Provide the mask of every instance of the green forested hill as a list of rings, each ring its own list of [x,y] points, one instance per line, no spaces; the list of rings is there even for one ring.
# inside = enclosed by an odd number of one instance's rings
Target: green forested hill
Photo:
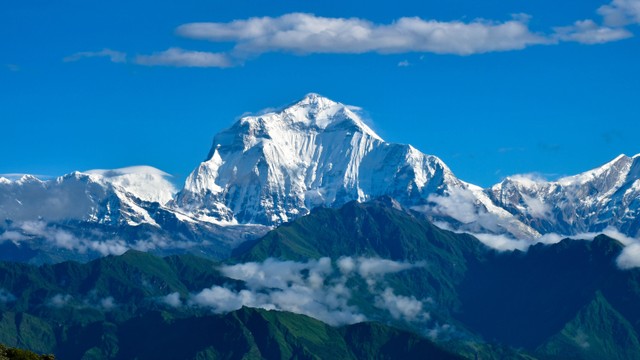
[[[275,229],[260,240],[243,246],[224,264],[191,255],[179,255],[162,258],[136,251],[83,263],[71,262],[39,266],[0,261],[0,343],[44,353],[55,353],[58,359],[202,359],[217,358],[322,359],[331,358],[362,359],[452,358],[511,359],[640,359],[640,270],[618,270],[615,261],[623,246],[615,240],[601,235],[590,241],[564,240],[556,244],[532,246],[528,251],[495,252],[473,237],[441,230],[418,215],[399,208],[388,198],[364,204],[350,203],[339,209],[315,209],[310,215]],[[306,282],[318,274],[322,258],[329,258],[334,274],[326,273],[318,286],[327,286],[321,301],[336,302],[332,292],[348,288],[349,311],[357,311],[371,322],[331,326],[305,315],[232,306],[222,310],[199,305],[192,299],[204,289],[218,290],[213,301],[227,302],[229,296],[260,297],[270,295],[271,289],[230,277],[226,269],[242,272],[258,271],[269,264],[282,273],[297,267]],[[352,277],[339,280],[338,262],[346,257],[361,264],[404,268],[400,271],[382,271],[380,277]],[[404,316],[401,310],[421,305],[416,316]],[[299,292],[318,291],[310,281]],[[269,284],[269,273],[255,273]],[[390,296],[383,310],[380,304],[384,296]],[[302,297],[288,301],[318,301]],[[285,283],[299,280],[283,277]],[[295,290],[297,285],[283,285]]]

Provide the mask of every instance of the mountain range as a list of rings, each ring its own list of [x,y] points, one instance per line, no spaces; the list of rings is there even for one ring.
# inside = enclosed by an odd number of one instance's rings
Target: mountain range
[[[261,359],[393,359],[397,358],[474,359],[640,359],[640,241],[640,156],[620,156],[599,168],[553,181],[516,174],[487,189],[459,180],[441,159],[406,145],[386,142],[363,121],[357,109],[311,93],[290,106],[243,118],[214,137],[210,153],[178,190],[167,173],[147,166],[77,172],[47,180],[28,175],[13,179],[0,178],[0,304],[0,344],[53,354],[63,359]]]
[[[245,241],[258,238],[271,228],[308,214],[315,207],[339,207],[351,201],[367,202],[381,196],[391,196],[402,206],[425,214],[434,224],[446,229],[477,234],[482,241],[496,234],[521,243],[507,247],[521,247],[536,242],[544,235],[567,236],[611,230],[632,238],[640,236],[640,156],[620,156],[605,165],[578,175],[551,181],[518,175],[507,177],[500,183],[485,189],[458,179],[441,159],[425,154],[409,145],[386,142],[362,121],[357,108],[336,102],[316,94],[309,94],[299,101],[278,110],[241,118],[234,125],[215,136],[208,156],[188,177],[182,189],[177,190],[164,172],[148,166],[77,172],[46,181],[29,175],[13,180],[0,177],[0,216],[5,219],[0,228],[0,246],[22,248],[24,257],[35,252],[32,262],[48,262],[66,259],[88,259],[135,249],[165,254],[188,251],[220,259],[228,257],[233,249]]]

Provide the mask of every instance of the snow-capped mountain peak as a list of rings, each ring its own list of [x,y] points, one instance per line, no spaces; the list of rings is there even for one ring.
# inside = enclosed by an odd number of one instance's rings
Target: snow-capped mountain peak
[[[358,187],[359,166],[366,154],[382,144],[383,140],[349,107],[316,94],[309,94],[302,99],[282,109],[259,115],[243,117],[230,128],[216,135],[208,158],[188,177],[183,190],[176,199],[178,206],[188,211],[195,211],[204,217],[227,221],[237,219],[242,222],[279,223],[307,213],[311,207],[353,199],[363,200],[366,196]]]
[[[9,180],[0,182],[0,218],[16,223],[33,220],[54,222],[85,221],[103,224],[116,224],[125,223],[129,225],[149,224],[157,225],[148,212],[143,207],[143,203],[157,202],[162,205],[172,199],[176,191],[172,183],[167,180],[168,174],[147,165],[111,170],[92,170],[84,172],[75,172],[49,180],[43,180],[31,175],[25,175],[14,181]]]
[[[481,230],[490,225],[493,231],[501,231],[489,218],[514,218],[507,212],[492,206],[487,195],[456,178],[449,168],[436,156],[425,154],[410,145],[387,143],[368,127],[353,108],[315,94],[309,94],[302,99],[282,109],[259,115],[244,117],[230,128],[216,135],[208,158],[195,169],[188,178],[182,191],[177,195],[174,206],[203,220],[209,220],[276,225],[306,214],[316,206],[336,207],[353,200],[366,201],[382,196],[391,196],[407,208],[421,209],[432,213],[437,212],[438,221],[463,221],[467,227]],[[510,224],[501,229],[513,229],[520,235],[529,237],[536,232],[507,219]],[[456,202],[469,200],[470,210],[465,213],[449,214],[457,210]],[[480,216],[483,220],[482,225],[475,222]]]
[[[151,166],[133,166],[129,167],[109,170],[99,169],[85,171],[84,173],[91,176],[97,181],[117,187],[144,201],[153,202],[157,202],[163,205],[170,201],[177,191],[170,179],[171,175]]]
[[[572,186],[583,185],[586,183],[600,180],[606,182],[605,178],[615,177],[615,179],[610,179],[616,182],[623,181],[625,177],[619,175],[625,175],[629,170],[634,159],[623,154],[621,154],[604,165],[577,175],[562,178],[557,181],[560,184],[564,186]]]
[[[300,100],[281,109],[264,113],[259,115],[250,116],[246,116],[240,119],[239,126],[249,126],[255,131],[263,130],[276,132],[285,128],[296,130],[314,131],[315,132],[328,130],[326,128],[338,126],[347,127],[351,126],[356,131],[365,133],[379,140],[382,140],[362,119],[356,112],[354,107],[343,104],[314,93],[310,93]]]
[[[616,228],[629,235],[634,236],[640,235],[640,225],[638,218],[640,211],[640,157],[620,155],[600,167],[572,176],[562,178],[556,181],[548,181],[541,179],[527,179],[527,177],[511,177],[494,186],[488,191],[493,201],[542,233],[552,232],[568,235],[584,232],[594,232],[601,231],[610,226]]]

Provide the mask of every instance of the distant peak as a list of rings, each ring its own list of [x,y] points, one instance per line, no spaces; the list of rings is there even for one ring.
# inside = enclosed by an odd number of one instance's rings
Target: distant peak
[[[577,175],[561,178],[557,182],[563,185],[583,184],[596,178],[612,172],[617,172],[617,173],[629,171],[629,167],[632,163],[632,159],[624,154],[620,154],[612,160],[601,166]]]
[[[21,184],[29,182],[42,182],[42,180],[41,180],[35,176],[30,174],[24,174],[16,181]]]

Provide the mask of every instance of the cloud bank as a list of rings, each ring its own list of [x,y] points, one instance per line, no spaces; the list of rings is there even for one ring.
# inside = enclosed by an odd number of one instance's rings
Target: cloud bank
[[[565,239],[582,240],[588,241],[592,240],[599,235],[603,234],[618,241],[624,245],[623,250],[616,260],[617,265],[621,270],[626,270],[640,267],[640,239],[627,236],[611,226],[599,232],[591,232],[572,235],[564,235],[553,233],[548,233],[530,241],[514,239],[506,235],[481,233],[469,233],[477,238],[486,245],[494,249],[501,251],[507,251],[514,250],[527,251],[530,246],[540,243],[547,244],[555,244]]]
[[[28,244],[33,250],[44,249],[57,249],[71,251],[80,254],[87,254],[103,256],[112,255],[121,255],[129,250],[134,250],[146,252],[167,249],[179,249],[183,250],[211,244],[207,241],[197,242],[178,237],[174,238],[149,232],[129,240],[121,238],[111,232],[95,229],[85,232],[72,228],[67,229],[52,225],[44,221],[25,221],[12,223],[10,228],[0,234],[0,244],[6,241],[10,241],[17,245]]]
[[[224,313],[238,309],[244,306],[274,310],[288,311],[313,317],[331,325],[336,326],[364,321],[366,317],[357,307],[351,304],[352,290],[346,283],[352,279],[365,281],[369,297],[373,299],[375,307],[388,311],[394,319],[408,321],[429,321],[429,315],[424,309],[424,301],[411,296],[404,296],[388,286],[384,280],[385,275],[404,271],[425,265],[421,263],[414,264],[375,258],[363,258],[343,257],[333,261],[329,257],[304,262],[284,261],[268,259],[261,263],[253,262],[221,267],[222,273],[229,278],[241,281],[244,285],[244,289],[234,289],[216,285],[190,295],[183,301],[178,293],[170,293],[159,300],[171,307],[192,306],[208,308],[215,313]]]

